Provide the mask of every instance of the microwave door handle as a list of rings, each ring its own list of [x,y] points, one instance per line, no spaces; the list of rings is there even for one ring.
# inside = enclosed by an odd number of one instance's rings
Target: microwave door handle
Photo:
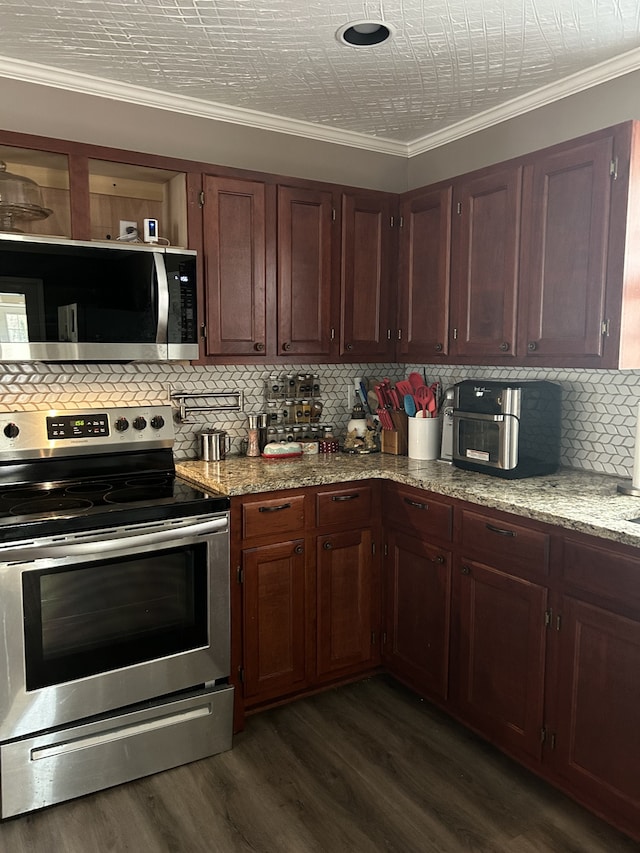
[[[157,285],[157,307],[158,315],[157,320],[156,343],[164,345],[168,344],[168,323],[169,301],[169,289],[164,256],[162,252],[154,252],[153,255],[155,267],[155,274]]]

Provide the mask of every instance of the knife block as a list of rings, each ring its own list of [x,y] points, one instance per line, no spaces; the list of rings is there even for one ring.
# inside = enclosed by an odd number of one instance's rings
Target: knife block
[[[381,452],[396,455],[407,455],[408,449],[408,420],[406,414],[400,411],[390,411],[390,415],[393,421],[395,430],[382,430],[381,435]]]

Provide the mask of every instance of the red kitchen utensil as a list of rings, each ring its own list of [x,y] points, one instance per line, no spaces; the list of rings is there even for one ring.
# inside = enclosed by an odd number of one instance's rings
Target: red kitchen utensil
[[[398,380],[395,386],[397,391],[399,392],[402,398],[408,395],[413,395],[414,389],[410,382],[406,380]]]
[[[437,411],[437,405],[432,389],[423,385],[415,389],[414,397],[418,406],[422,409],[422,417],[434,417]]]
[[[394,411],[398,411],[401,409],[400,398],[396,388],[390,387],[388,391],[392,403],[392,407]]]
[[[422,376],[416,372],[411,372],[408,377],[408,380],[412,387],[413,391],[417,390],[417,388],[425,386],[425,382]]]
[[[377,414],[381,425],[384,430],[394,430],[394,425],[388,410],[384,408],[377,409]]]

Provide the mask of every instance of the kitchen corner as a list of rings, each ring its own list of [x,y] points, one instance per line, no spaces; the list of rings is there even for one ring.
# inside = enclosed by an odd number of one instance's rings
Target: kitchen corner
[[[562,468],[555,474],[507,482],[489,475],[461,470],[440,461],[422,461],[386,454],[354,457],[347,454],[329,454],[325,456],[276,461],[232,456],[221,462],[206,462],[191,460],[176,460],[176,473],[183,479],[202,488],[233,497],[258,493],[375,479],[387,480],[549,524],[633,546],[640,547],[640,525],[631,520],[640,516],[640,503],[637,498],[622,495],[617,492],[618,478],[591,472]]]

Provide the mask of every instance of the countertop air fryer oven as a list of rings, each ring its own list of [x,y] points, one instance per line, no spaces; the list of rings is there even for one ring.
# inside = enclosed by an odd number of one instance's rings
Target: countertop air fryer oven
[[[561,389],[558,384],[540,380],[511,382],[505,381],[465,380],[454,385],[453,436],[453,464],[457,467],[510,479],[514,479],[553,473],[559,465],[561,419]]]

